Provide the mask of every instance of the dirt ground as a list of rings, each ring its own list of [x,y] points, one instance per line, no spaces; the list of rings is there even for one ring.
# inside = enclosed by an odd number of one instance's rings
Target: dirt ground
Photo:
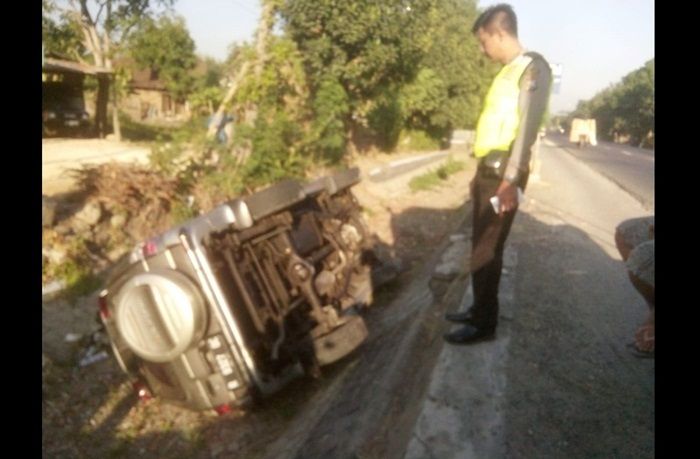
[[[56,301],[42,304],[44,369],[42,455],[47,458],[124,457],[295,459],[323,458],[384,459],[403,458],[443,343],[441,336],[450,326],[442,319],[445,310],[455,310],[469,281],[461,274],[448,287],[443,299],[436,299],[430,289],[432,273],[453,233],[470,234],[471,213],[468,189],[474,166],[470,159],[456,157],[469,165],[434,190],[410,193],[406,181],[423,170],[381,183],[365,180],[353,190],[364,208],[369,228],[375,233],[380,249],[403,260],[408,270],[376,294],[376,302],[364,313],[370,337],[355,353],[323,370],[322,379],[299,378],[254,408],[236,411],[220,417],[210,413],[196,413],[153,400],[141,403],[112,357],[84,367],[76,365],[80,350],[90,346],[89,334],[97,328],[95,295],[72,304]],[[509,458],[550,457],[588,457],[649,458],[654,456],[654,360],[636,360],[625,351],[625,339],[631,337],[645,312],[640,298],[628,283],[621,262],[575,226],[564,225],[543,199],[548,196],[556,203],[563,197],[545,182],[530,185],[531,202],[520,211],[508,242],[520,258],[515,288],[519,307],[507,321],[510,342],[504,364],[507,387],[504,397],[505,456]],[[366,157],[358,164],[365,173],[389,159],[385,157]],[[71,332],[84,338],[70,344],[64,338]]]
[[[89,338],[98,328],[96,317],[96,293],[73,304],[57,300],[42,304],[43,352],[44,356],[43,387],[42,449],[44,457],[170,457],[193,458],[224,457],[399,457],[409,436],[434,358],[441,344],[440,335],[444,327],[441,319],[446,303],[437,304],[427,287],[435,265],[450,233],[460,230],[467,214],[468,185],[474,167],[465,154],[466,169],[452,176],[438,189],[413,193],[408,190],[407,183],[410,178],[424,172],[427,168],[381,183],[365,180],[353,189],[364,209],[368,225],[374,232],[380,249],[402,260],[408,271],[376,293],[376,302],[365,315],[371,337],[355,354],[325,369],[321,380],[298,379],[257,407],[219,417],[209,413],[197,413],[162,403],[157,399],[140,403],[112,356],[83,367],[76,364],[87,348],[103,349]],[[389,160],[401,159],[394,155],[366,157],[357,165],[365,172]]]

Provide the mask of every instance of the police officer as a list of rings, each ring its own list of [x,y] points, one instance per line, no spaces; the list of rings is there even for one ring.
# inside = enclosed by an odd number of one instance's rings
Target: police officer
[[[547,107],[552,79],[550,66],[542,56],[524,49],[517,37],[517,20],[511,5],[500,4],[488,8],[478,17],[472,29],[480,44],[482,52],[490,59],[504,65],[494,79],[485,99],[485,104],[477,124],[474,153],[478,161],[477,171],[472,182],[473,218],[471,269],[474,303],[466,313],[446,314],[449,321],[462,323],[464,327],[443,336],[448,343],[465,344],[494,337],[498,319],[498,290],[501,274],[504,246],[518,206],[518,189],[524,190],[528,180],[531,149],[536,140]],[[495,195],[498,199],[497,208],[493,206],[491,200]]]

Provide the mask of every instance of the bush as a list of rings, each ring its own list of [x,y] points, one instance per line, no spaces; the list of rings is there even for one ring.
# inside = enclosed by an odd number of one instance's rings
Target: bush
[[[346,132],[345,121],[350,111],[347,94],[342,86],[336,81],[330,78],[326,78],[322,82],[313,100],[314,120],[312,126],[311,138],[309,142],[311,151],[315,152],[319,157],[327,160],[332,163],[337,163],[343,157],[346,147]]]
[[[150,125],[141,123],[134,121],[131,117],[124,113],[120,112],[119,118],[122,137],[124,140],[138,142],[150,142],[160,140],[171,140],[173,133],[177,128],[171,127]]]
[[[464,169],[466,164],[460,161],[456,161],[449,157],[446,163],[440,166],[436,169],[415,177],[409,181],[409,187],[413,193],[415,192],[432,189],[440,185],[452,175]]]
[[[257,118],[254,130],[248,133],[252,146],[252,153],[245,165],[243,181],[250,186],[261,186],[284,178],[303,177],[306,169],[312,163],[309,159],[302,156],[298,150],[298,146],[301,139],[301,134],[297,125],[286,116],[285,112],[276,112],[267,117],[261,115]]]
[[[398,143],[398,151],[402,152],[411,151],[432,151],[441,149],[441,139],[434,138],[425,132],[417,130],[405,130],[401,132],[400,139]]]

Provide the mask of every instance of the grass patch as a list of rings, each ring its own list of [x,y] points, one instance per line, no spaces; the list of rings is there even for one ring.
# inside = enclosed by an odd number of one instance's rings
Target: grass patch
[[[147,124],[136,121],[124,113],[120,113],[119,121],[123,140],[138,142],[154,142],[158,140],[165,141],[172,140],[173,132],[179,128],[170,126],[160,126],[152,124]]]
[[[179,225],[187,221],[196,217],[197,215],[196,209],[192,206],[190,206],[185,202],[179,200],[172,203],[171,209],[171,213],[173,225]]]
[[[433,138],[425,132],[417,130],[407,130],[401,132],[397,147],[397,151],[402,152],[433,151],[441,149],[442,143],[440,139]]]
[[[464,162],[454,160],[450,157],[447,162],[436,169],[415,177],[409,181],[409,187],[413,193],[414,192],[429,190],[438,187],[452,175],[464,169],[466,165]]]
[[[71,258],[56,268],[56,277],[65,281],[66,285],[63,295],[69,302],[74,303],[78,298],[89,294],[101,287],[102,280],[83,265],[72,259]]]
[[[60,296],[74,304],[79,297],[87,295],[102,287],[102,279],[93,272],[90,267],[91,263],[86,246],[86,242],[83,238],[78,240],[72,241],[67,251],[67,255],[65,260],[58,264],[44,263],[42,267],[42,281],[53,279],[61,280],[65,283],[65,287]]]

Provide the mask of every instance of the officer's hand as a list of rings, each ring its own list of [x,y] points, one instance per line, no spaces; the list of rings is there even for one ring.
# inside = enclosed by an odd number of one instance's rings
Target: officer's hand
[[[517,186],[505,180],[503,180],[499,186],[496,193],[500,202],[499,215],[502,216],[506,212],[512,211],[516,209],[518,204],[517,201]]]

